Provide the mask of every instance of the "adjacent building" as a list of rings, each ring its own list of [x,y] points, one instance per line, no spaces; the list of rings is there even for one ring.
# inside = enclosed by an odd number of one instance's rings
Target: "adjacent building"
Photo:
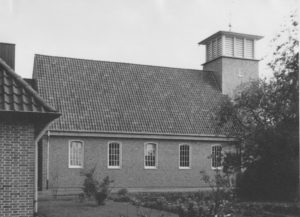
[[[14,72],[14,45],[10,44],[0,43],[0,217],[17,217],[21,216],[26,217],[32,217],[37,209],[36,203],[37,199],[37,142],[45,132],[47,125],[54,119],[59,117],[59,113],[44,101],[32,87],[23,79]]]

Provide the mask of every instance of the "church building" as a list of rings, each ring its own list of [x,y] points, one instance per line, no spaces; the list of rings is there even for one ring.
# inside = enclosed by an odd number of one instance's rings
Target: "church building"
[[[206,47],[206,60],[201,70],[176,68],[82,59],[42,55],[35,55],[33,77],[38,92],[45,101],[60,112],[61,116],[50,125],[38,145],[39,169],[39,190],[57,189],[59,194],[75,193],[81,190],[84,178],[82,172],[95,168],[95,176],[99,181],[108,176],[115,181],[112,186],[115,190],[126,187],[129,191],[173,191],[206,189],[207,185],[201,181],[200,170],[212,174],[217,169],[221,169],[221,156],[223,152],[233,151],[238,139],[229,136],[230,132],[238,130],[234,125],[219,127],[214,118],[222,100],[227,95],[233,98],[235,89],[242,83],[259,77],[258,65],[259,61],[256,57],[256,41],[263,37],[259,36],[225,31],[220,31],[198,43]]]

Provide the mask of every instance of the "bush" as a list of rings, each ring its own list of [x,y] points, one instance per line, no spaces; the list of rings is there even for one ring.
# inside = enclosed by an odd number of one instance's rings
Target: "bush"
[[[95,167],[88,171],[82,172],[82,175],[85,176],[85,180],[84,181],[82,190],[85,197],[90,199],[93,195],[94,196],[97,191],[99,184],[100,183],[96,180],[94,178]]]
[[[132,204],[136,206],[141,206],[176,213],[180,217],[230,217],[250,217],[254,216],[259,217],[282,217],[286,215],[297,216],[300,209],[300,204],[292,203],[281,203],[277,204],[271,203],[259,203],[231,202],[225,199],[220,201],[217,214],[214,213],[215,205],[214,197],[211,191],[202,191],[200,192],[177,192],[169,193],[171,192],[149,193],[137,193],[134,198],[131,199]]]
[[[98,205],[104,205],[105,203],[105,201],[109,195],[111,191],[110,189],[110,185],[113,181],[107,176],[103,179],[101,183],[100,183],[94,178],[95,166],[94,168],[86,172],[83,172],[82,175],[84,175],[86,177],[83,184],[83,189],[82,187],[84,197],[89,198],[94,197],[94,198],[97,202]],[[80,199],[81,201],[84,199]]]
[[[238,188],[238,197],[243,200],[257,201],[292,201],[296,196],[297,191],[294,190],[298,184],[297,173],[297,165],[288,162],[284,162],[284,160],[278,161],[273,159],[269,161],[265,160],[260,160],[254,163],[250,166],[247,169],[241,176],[238,180],[237,184]],[[288,170],[286,169],[286,165],[290,165]]]
[[[113,199],[115,202],[130,202],[131,200],[130,196],[129,198],[128,190],[125,188],[123,188],[121,189],[117,192],[116,198],[115,196]]]
[[[99,186],[98,190],[95,195],[95,198],[99,206],[100,205],[104,205],[105,203],[105,201],[109,195],[111,191],[110,186],[110,184],[114,182],[113,180],[110,180],[109,176],[106,176],[103,180],[101,184]]]
[[[105,200],[106,200],[108,196],[109,195],[105,192],[99,191],[101,192],[96,192],[95,195],[95,200],[96,200],[98,205],[105,205]]]
[[[123,188],[121,189],[116,193],[120,196],[124,196],[128,195],[128,190],[125,188]]]
[[[156,209],[163,210],[175,213],[179,215],[179,217],[213,217],[217,216],[219,217],[232,216],[234,203],[233,202],[234,199],[233,188],[230,181],[230,177],[222,172],[217,170],[215,173],[214,177],[210,177],[206,172],[202,171],[201,174],[202,181],[210,187],[210,191],[193,192],[159,193],[143,193],[137,194],[135,200],[134,198],[133,203],[138,205]]]

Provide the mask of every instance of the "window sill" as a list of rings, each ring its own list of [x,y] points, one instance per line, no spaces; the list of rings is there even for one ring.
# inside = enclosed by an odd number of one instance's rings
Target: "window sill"
[[[179,167],[180,170],[187,170],[191,169],[191,167]]]
[[[111,169],[121,169],[120,165],[119,167],[113,167],[109,166],[106,168]]]
[[[212,167],[212,170],[222,170],[224,168],[222,167]]]
[[[144,169],[148,169],[146,170],[151,169],[149,170],[157,169],[157,167],[144,167]]]
[[[81,169],[84,167],[82,166],[70,166],[69,164],[69,168],[73,169],[73,168],[77,169],[75,168]]]

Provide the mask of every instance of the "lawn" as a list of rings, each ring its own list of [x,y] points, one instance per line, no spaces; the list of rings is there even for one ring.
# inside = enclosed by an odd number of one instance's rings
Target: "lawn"
[[[144,216],[138,214],[146,214],[147,217],[178,217],[178,215],[171,213],[166,212],[152,209],[140,207],[135,206],[128,203],[120,202],[107,201],[105,206],[98,206],[95,201],[88,201],[80,202],[77,200],[45,200],[39,202],[39,207],[38,216],[41,217],[103,217],[135,217]]]
[[[160,193],[156,194],[153,193],[149,194],[135,194],[133,197],[135,202],[120,202],[108,200],[104,206],[98,206],[95,201],[86,200],[82,202],[76,199],[43,200],[39,202],[39,217],[180,217],[176,213],[182,213],[181,216],[208,216],[206,215],[197,214],[197,210],[205,209],[205,202],[201,196],[203,194],[179,193]],[[240,203],[234,203],[229,208],[230,217],[294,217],[299,216],[300,208],[300,203],[284,203],[250,202],[244,202]],[[190,211],[184,214],[177,208],[187,206],[185,210]],[[114,199],[120,199],[120,196]],[[134,204],[141,204],[139,205],[132,205]]]

